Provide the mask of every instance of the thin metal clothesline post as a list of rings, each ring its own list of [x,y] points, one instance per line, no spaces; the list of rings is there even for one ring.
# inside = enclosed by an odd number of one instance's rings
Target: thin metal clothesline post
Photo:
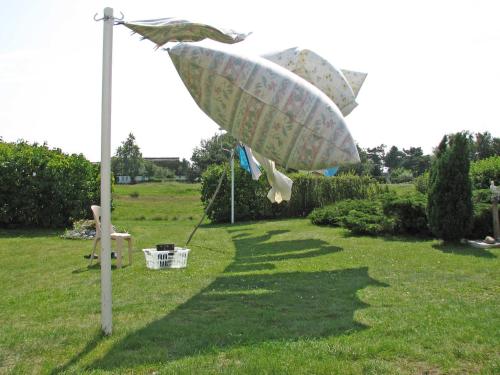
[[[235,187],[234,180],[234,148],[231,153],[230,166],[231,164],[231,224],[234,224],[234,191]]]

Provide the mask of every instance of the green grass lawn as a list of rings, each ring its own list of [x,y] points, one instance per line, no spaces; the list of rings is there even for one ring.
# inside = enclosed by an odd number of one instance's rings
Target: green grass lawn
[[[198,186],[170,183],[115,187],[113,223],[132,232],[135,240],[134,264],[120,269],[113,269],[113,292],[114,334],[110,337],[100,336],[100,271],[98,267],[88,268],[83,255],[90,253],[92,241],[59,239],[62,231],[0,230],[0,373],[87,373],[188,374],[216,373],[235,374],[341,374],[352,373],[381,374],[496,374],[500,373],[500,250],[485,251],[456,245],[442,245],[438,241],[397,238],[352,237],[345,230],[313,226],[306,218],[223,225],[203,225],[190,245],[189,265],[187,269],[154,271],[146,269],[142,249],[164,241],[183,244],[202,213]],[[140,194],[135,198],[129,196],[134,190]]]

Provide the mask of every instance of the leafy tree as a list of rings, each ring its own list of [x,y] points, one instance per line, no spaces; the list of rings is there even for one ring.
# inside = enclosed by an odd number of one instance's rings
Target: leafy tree
[[[391,171],[401,166],[402,161],[404,154],[403,152],[399,150],[397,146],[392,146],[389,151],[385,156],[384,161],[385,166],[389,168]]]
[[[429,169],[430,165],[430,155],[424,155],[423,151],[421,147],[411,147],[408,149],[403,149],[403,155],[401,165],[400,166],[413,172],[413,176],[418,176],[422,174]]]
[[[188,171],[190,167],[190,164],[188,160],[184,158],[180,161],[179,165],[176,170],[175,173],[177,176],[186,176],[188,175]]]
[[[476,133],[471,137],[472,159],[476,161],[481,160],[488,158],[492,156],[500,156],[500,138],[495,138],[487,131],[481,133]]]
[[[161,166],[157,165],[153,162],[149,160],[144,160],[144,173],[146,177],[159,179],[170,178],[174,177],[174,172],[172,171],[168,168]]]
[[[463,132],[444,137],[438,147],[430,172],[428,199],[428,214],[429,226],[434,235],[446,241],[452,241],[460,239],[470,231],[472,223],[472,201],[471,184],[469,174],[470,161],[469,156],[469,144],[466,133]]]
[[[138,145],[136,144],[134,135],[130,133],[125,141],[117,149],[112,165],[114,174],[117,175],[130,176],[135,183],[135,177],[140,175],[144,167],[144,161]]]
[[[192,164],[190,169],[188,172],[188,179],[192,181],[200,178],[202,173],[212,164],[222,164],[228,160],[228,152],[223,149],[233,149],[237,142],[230,134],[226,133],[224,134],[217,134],[207,140],[202,140],[200,146],[195,148],[191,158]]]
[[[500,138],[494,138],[493,140],[493,144],[494,156],[500,156]]]
[[[382,145],[372,148],[364,149],[357,145],[356,145],[360,159],[360,163],[353,164],[341,165],[339,169],[339,174],[355,174],[361,176],[365,176],[378,177],[382,176],[383,166],[384,166],[385,150],[386,145]]]
[[[350,164],[340,165],[339,167],[338,174],[354,174],[359,176],[366,175],[365,170],[366,172],[366,163],[368,159],[366,151],[357,144],[356,143],[356,147],[360,158],[360,163]]]
[[[385,155],[385,151],[386,145],[382,144],[373,148],[367,148],[366,151],[368,160],[371,160],[373,164],[373,169],[372,167],[371,175],[374,177],[382,176],[382,172],[384,164]]]

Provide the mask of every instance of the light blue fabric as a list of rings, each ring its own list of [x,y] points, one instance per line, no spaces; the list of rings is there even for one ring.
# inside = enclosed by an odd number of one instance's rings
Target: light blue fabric
[[[332,177],[333,176],[337,173],[338,169],[338,167],[334,167],[324,170],[324,175],[328,177]]]
[[[248,157],[245,151],[242,147],[238,146],[237,147],[239,154],[240,162],[240,166],[244,169],[249,173],[251,173]]]

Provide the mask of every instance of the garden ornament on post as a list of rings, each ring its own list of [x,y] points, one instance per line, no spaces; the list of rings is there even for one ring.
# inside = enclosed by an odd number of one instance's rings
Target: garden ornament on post
[[[490,190],[492,194],[491,198],[492,204],[493,228],[493,236],[496,242],[500,242],[500,226],[498,210],[498,204],[500,200],[500,186],[495,186],[494,181],[491,181],[490,188]]]

